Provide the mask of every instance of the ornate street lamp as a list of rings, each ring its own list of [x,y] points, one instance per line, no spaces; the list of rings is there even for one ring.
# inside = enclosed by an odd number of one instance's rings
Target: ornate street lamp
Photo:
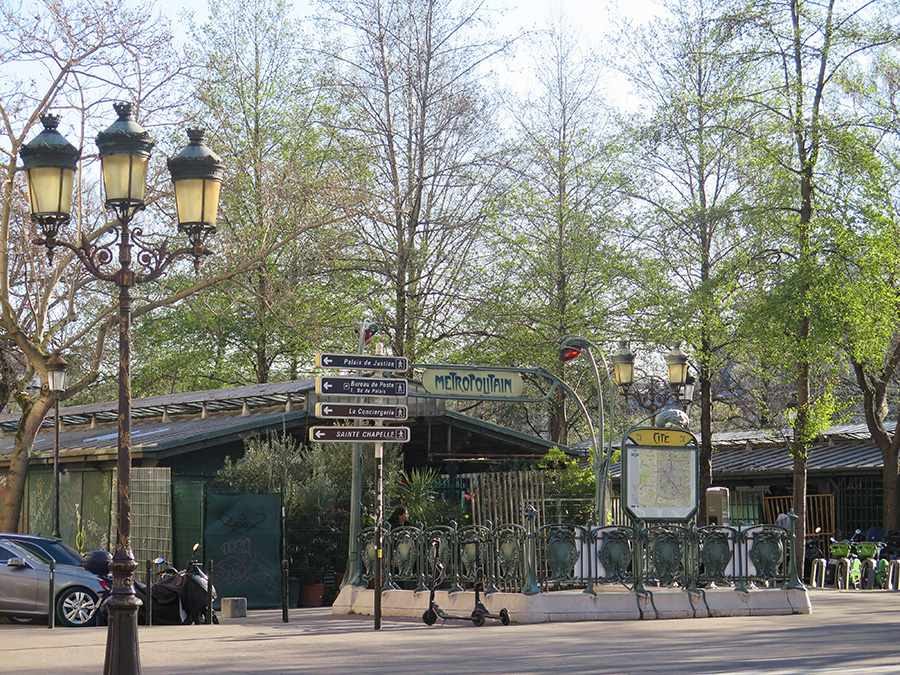
[[[83,236],[77,244],[58,239],[59,229],[70,217],[72,179],[79,152],[56,131],[59,117],[46,115],[41,118],[45,129],[21,150],[28,181],[32,220],[40,224],[43,236],[34,242],[47,247],[50,258],[56,245],[72,250],[93,277],[119,286],[119,390],[117,476],[117,538],[112,564],[113,588],[109,606],[109,626],[104,673],[140,673],[140,664],[137,631],[137,615],[140,602],[134,592],[134,572],[137,566],[131,546],[130,454],[131,420],[130,344],[132,285],[154,281],[176,260],[191,255],[198,266],[200,258],[211,253],[203,247],[206,236],[214,232],[219,189],[223,174],[221,160],[204,145],[200,130],[189,130],[190,145],[168,162],[176,193],[179,229],[188,235],[191,246],[169,250],[166,242],[154,243],[143,239],[141,228],[131,228],[131,220],[145,205],[145,185],[150,152],[155,142],[134,119],[132,103],[117,103],[113,106],[119,118],[97,137],[107,208],[115,213],[117,222],[110,230],[116,239],[100,245]],[[132,268],[132,250],[137,249],[136,269]],[[50,198],[54,193],[60,195],[55,203]],[[118,245],[118,257],[111,250]]]
[[[634,380],[634,369],[635,355],[628,347],[625,341],[620,341],[618,349],[614,351],[611,357],[611,361],[613,365],[615,381],[626,391],[631,385]]]
[[[59,353],[55,353],[47,362],[46,366],[48,378],[48,389],[54,393],[55,417],[53,472],[53,528],[52,535],[56,537],[61,537],[59,520],[60,508],[60,498],[59,435],[60,426],[59,405],[60,394],[65,390],[66,379],[68,364]]]
[[[625,396],[633,399],[642,408],[652,412],[679,400],[690,404],[694,394],[696,379],[688,373],[688,355],[677,345],[665,355],[668,372],[668,379],[652,376],[641,378],[640,383],[635,383],[634,370],[635,356],[623,340],[611,358],[616,380],[621,387]]]
[[[81,152],[73,146],[57,131],[60,116],[47,114],[40,117],[44,128],[32,141],[22,147],[20,152],[26,176],[28,200],[32,220],[41,226],[43,237],[41,241],[47,241],[48,256],[51,261],[59,227],[70,220],[74,175]]]
[[[680,392],[686,382],[688,366],[688,355],[682,351],[679,345],[675,345],[665,358],[668,369],[668,381],[674,392]]]

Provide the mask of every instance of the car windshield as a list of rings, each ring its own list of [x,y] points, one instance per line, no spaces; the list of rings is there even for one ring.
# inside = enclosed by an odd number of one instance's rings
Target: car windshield
[[[38,547],[30,546],[20,541],[11,540],[7,542],[10,548],[16,547],[27,552],[32,557],[44,564],[49,564],[51,560],[49,555]],[[19,555],[17,551],[15,555]]]
[[[43,562],[48,563],[51,558],[59,563],[76,566],[80,566],[82,561],[82,556],[73,548],[64,542],[52,540],[43,540],[39,542],[31,541],[16,541],[17,544],[39,557]]]

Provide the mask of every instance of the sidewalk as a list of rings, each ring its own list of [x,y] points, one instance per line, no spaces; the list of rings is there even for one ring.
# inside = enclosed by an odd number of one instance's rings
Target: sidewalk
[[[491,622],[480,628],[460,621],[429,627],[414,619],[384,618],[382,631],[374,631],[372,617],[331,615],[329,608],[291,610],[289,623],[283,623],[280,610],[252,610],[247,618],[225,620],[214,626],[142,626],[139,631],[142,672],[146,675],[212,673],[423,673],[434,674],[483,673],[499,675],[557,673],[606,673],[620,675],[706,675],[730,673],[767,673],[774,675],[884,675],[900,673],[900,593],[877,591],[811,590],[813,612],[809,615],[510,625]],[[76,629],[0,625],[0,670],[25,675],[55,673],[96,675],[102,671],[106,639],[106,628]]]

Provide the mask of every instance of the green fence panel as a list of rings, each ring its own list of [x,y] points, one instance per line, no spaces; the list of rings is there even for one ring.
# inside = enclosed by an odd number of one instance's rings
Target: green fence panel
[[[173,549],[173,564],[180,568],[192,557],[192,548],[195,543],[201,543],[201,548],[198,552],[199,559],[205,560],[205,551],[202,547],[203,541],[203,511],[205,484],[201,482],[180,482],[172,484]]]
[[[207,494],[205,540],[208,558],[214,561],[213,580],[219,597],[245,597],[249,607],[259,608],[280,606],[281,494],[255,494],[233,495]]]
[[[71,513],[66,516],[61,513],[61,534],[69,541],[83,542],[84,550],[114,550],[115,526],[113,515],[115,505],[114,472],[110,470],[81,472],[79,476],[80,482],[80,508],[77,513]],[[61,482],[61,500],[67,495],[66,483]],[[80,516],[80,521],[76,523],[76,516]],[[76,502],[62,501],[63,504]]]

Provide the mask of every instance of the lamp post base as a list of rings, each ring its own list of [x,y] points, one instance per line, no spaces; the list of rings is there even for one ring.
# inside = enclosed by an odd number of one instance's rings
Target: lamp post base
[[[141,671],[138,636],[138,612],[142,601],[134,594],[134,573],[138,566],[132,555],[118,550],[110,564],[113,575],[113,587],[112,596],[108,602],[109,622],[104,670],[104,675],[139,675]]]

